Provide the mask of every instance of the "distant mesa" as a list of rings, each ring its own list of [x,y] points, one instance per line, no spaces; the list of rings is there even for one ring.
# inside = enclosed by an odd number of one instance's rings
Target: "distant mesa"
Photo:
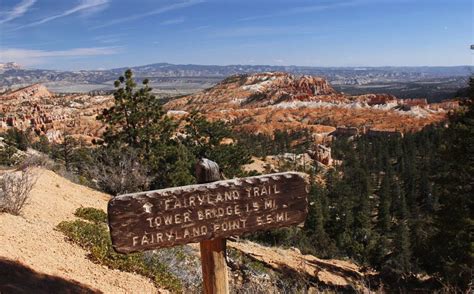
[[[310,101],[338,96],[338,94],[324,78],[309,76],[297,76],[281,72],[262,73],[237,75],[230,76],[215,86],[207,90],[179,99],[172,101],[165,106],[169,109],[182,110],[188,110],[205,108],[206,110],[229,109],[253,108],[274,105],[284,102],[301,101]]]
[[[458,107],[453,103],[428,104],[426,99],[401,99],[389,94],[368,94],[353,96],[336,91],[325,78],[303,75],[298,76],[282,72],[267,72],[263,73],[234,75],[227,78],[212,88],[168,102],[164,107],[172,113],[179,111],[187,111],[198,110],[210,119],[227,121],[240,130],[250,132],[271,134],[276,130],[295,130],[308,129],[314,133],[324,136],[332,133],[342,126],[354,129],[359,133],[367,132],[372,129],[378,133],[387,132],[401,133],[419,130],[429,124],[445,119],[447,111]]]

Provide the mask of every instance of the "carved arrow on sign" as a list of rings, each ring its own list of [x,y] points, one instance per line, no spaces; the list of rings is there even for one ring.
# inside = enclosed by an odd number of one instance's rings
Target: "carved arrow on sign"
[[[146,213],[150,213],[152,212],[151,210],[153,206],[151,203],[148,202],[144,204],[143,207]]]

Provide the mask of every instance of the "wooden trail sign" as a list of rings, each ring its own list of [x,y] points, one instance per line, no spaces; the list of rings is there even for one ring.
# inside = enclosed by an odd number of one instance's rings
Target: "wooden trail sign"
[[[117,196],[110,200],[108,206],[108,220],[114,249],[119,252],[126,253],[148,250],[219,238],[262,230],[299,224],[305,220],[307,213],[307,201],[308,187],[303,174],[294,172],[287,172],[244,178],[218,181],[214,182]]]
[[[203,291],[207,294],[228,294],[229,290],[226,260],[226,237],[261,230],[299,224],[305,220],[307,213],[307,202],[308,186],[302,173],[290,172],[271,174],[261,176],[219,181],[220,177],[219,167],[215,162],[202,158],[196,165],[196,178],[200,184],[117,196],[108,202],[108,220],[113,246],[116,251],[126,253],[155,249],[193,242],[200,242],[201,259],[203,276]]]

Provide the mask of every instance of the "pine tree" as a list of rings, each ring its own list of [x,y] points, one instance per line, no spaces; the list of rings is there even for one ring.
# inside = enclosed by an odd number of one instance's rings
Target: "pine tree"
[[[353,227],[354,223],[353,206],[353,200],[351,191],[349,186],[344,181],[340,181],[336,190],[335,191],[338,195],[337,199],[337,203],[334,203],[336,208],[335,220],[336,228],[336,236],[335,236],[338,247],[345,251],[348,255],[353,256],[354,250]]]
[[[409,273],[411,270],[411,255],[410,234],[408,224],[408,220],[409,214],[404,194],[401,190],[400,185],[395,181],[393,196],[396,200],[397,205],[396,210],[397,223],[394,234],[394,246],[392,261],[393,265],[392,266],[394,269],[403,273]]]
[[[371,218],[370,189],[369,178],[363,169],[357,167],[356,172],[357,175],[355,179],[358,187],[352,191],[355,195],[354,216],[354,226],[353,233],[355,246],[357,246],[356,254],[358,255],[358,260],[363,262],[367,261],[369,251],[371,250],[373,238]]]
[[[13,146],[20,150],[24,151],[28,150],[27,149],[30,145],[30,139],[27,133],[23,131],[16,128],[10,128],[12,129],[8,129],[6,133],[1,135],[8,144]]]
[[[226,177],[243,176],[241,166],[251,162],[251,157],[249,151],[242,145],[238,142],[229,125],[221,121],[209,121],[194,111],[186,120],[186,125],[185,130],[186,136],[181,140],[182,144],[188,148],[193,153],[196,158],[206,157],[218,163],[220,168]]]
[[[58,159],[63,162],[67,171],[72,171],[73,165],[76,161],[74,155],[74,153],[75,149],[79,147],[79,141],[77,140],[73,137],[69,135],[66,135],[61,143],[58,144],[54,146],[53,151],[53,158]]]
[[[45,135],[41,135],[39,138],[39,141],[34,143],[33,146],[33,148],[37,150],[46,154],[49,154],[51,151],[51,144],[50,144],[48,139]]]
[[[8,144],[9,145],[7,145],[0,147],[0,165],[4,165],[9,166],[13,165],[17,163],[14,159],[14,154],[17,153],[18,150],[14,147]]]
[[[392,175],[389,171],[388,173],[384,175],[383,180],[382,178],[381,186],[378,193],[380,198],[379,202],[378,213],[378,225],[380,233],[384,234],[390,231],[391,227],[391,213],[390,215],[392,199],[391,197],[392,193],[391,188],[391,179]]]
[[[474,242],[473,238],[474,224],[474,104],[474,79],[472,76],[470,80],[469,98],[466,103],[467,111],[450,116],[449,126],[445,133],[444,142],[439,151],[439,164],[435,180],[440,208],[436,215],[435,225],[438,231],[432,240],[433,256],[431,263],[432,270],[439,272],[443,275],[447,282],[458,285],[462,289],[467,289],[472,281],[472,270],[474,262]]]
[[[386,262],[386,260],[391,248],[389,243],[388,238],[385,233],[380,235],[379,235],[374,249],[371,253],[370,258],[371,265],[377,269],[381,269]]]
[[[407,221],[402,219],[397,226],[394,238],[394,250],[393,265],[394,269],[403,273],[409,273],[411,270],[411,260],[410,238],[410,234],[408,226]]]
[[[108,129],[104,135],[106,144],[124,144],[141,151],[146,158],[150,155],[151,146],[155,145],[158,141],[165,142],[170,139],[175,130],[175,126],[171,120],[165,114],[159,101],[155,96],[151,94],[152,88],[148,86],[148,79],[143,79],[143,88],[137,89],[137,85],[133,78],[133,72],[129,69],[125,71],[124,76],[120,76],[114,83],[116,90],[114,93],[114,106],[104,111],[98,118],[108,124]]]
[[[194,163],[196,160],[194,156],[183,144],[177,143],[178,144],[163,146],[165,145],[158,146],[154,146],[152,150],[152,155],[150,159],[151,173],[155,175],[153,182],[151,184],[151,189],[156,189],[177,186],[187,185],[195,183],[194,172]]]
[[[308,216],[306,220],[304,229],[305,229],[307,237],[311,243],[315,254],[321,257],[326,258],[333,256],[336,250],[335,250],[333,242],[330,239],[325,229],[325,219],[323,211],[322,199],[326,193],[324,188],[320,187],[314,182],[311,187],[309,199],[310,203],[309,207]]]

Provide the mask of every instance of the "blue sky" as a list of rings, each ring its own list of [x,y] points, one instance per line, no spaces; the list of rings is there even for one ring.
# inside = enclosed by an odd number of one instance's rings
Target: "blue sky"
[[[473,64],[474,50],[469,49],[470,44],[474,44],[474,8],[471,0],[190,0],[0,0],[0,62],[14,61],[28,67],[59,69],[98,69],[140,65],[161,62],[184,64],[252,64],[330,66],[347,66],[462,65]]]

